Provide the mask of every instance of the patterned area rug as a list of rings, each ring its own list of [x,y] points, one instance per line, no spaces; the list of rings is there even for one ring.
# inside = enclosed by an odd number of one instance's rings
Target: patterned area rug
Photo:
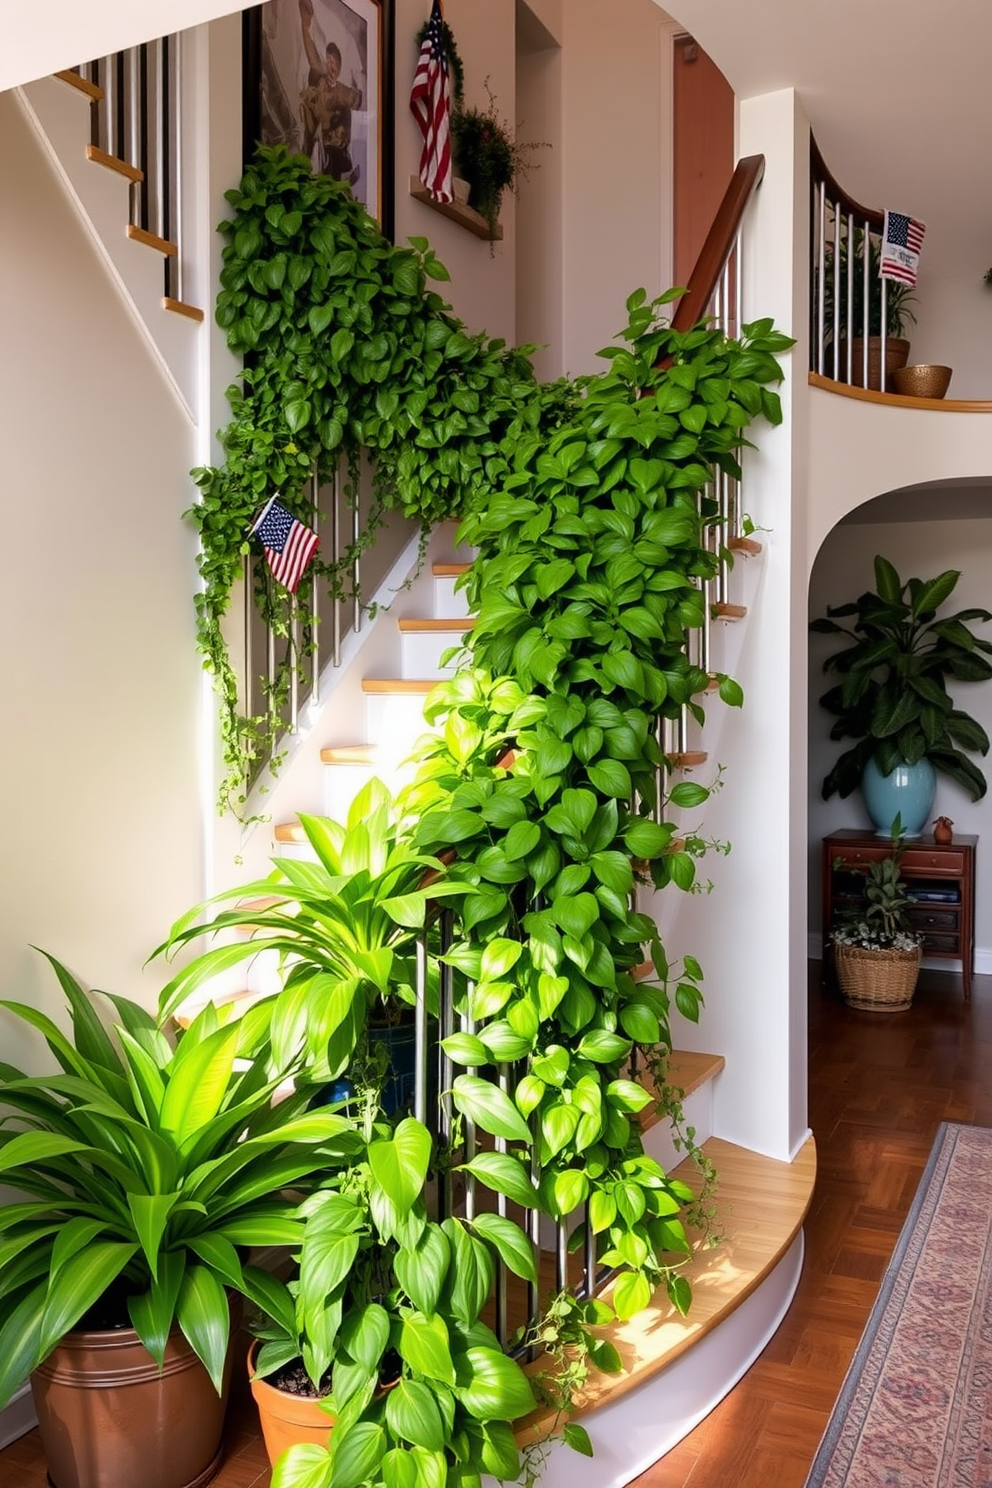
[[[809,1488],[988,1488],[992,1483],[992,1129],[947,1123],[940,1127],[928,1165],[807,1481]]]

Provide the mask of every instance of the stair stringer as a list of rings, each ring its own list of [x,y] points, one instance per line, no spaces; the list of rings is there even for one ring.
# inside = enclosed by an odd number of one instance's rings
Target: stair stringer
[[[90,102],[84,94],[56,77],[44,77],[13,91],[17,102],[37,135],[80,218],[167,383],[192,423],[196,421],[202,324],[163,309],[164,284],[162,255],[126,236],[130,215],[130,185],[123,176],[87,159]]]

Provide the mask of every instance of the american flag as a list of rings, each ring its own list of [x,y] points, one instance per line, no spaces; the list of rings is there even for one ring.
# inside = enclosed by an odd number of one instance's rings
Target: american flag
[[[925,225],[908,215],[887,210],[885,212],[880,264],[880,277],[898,281],[911,286],[916,286],[920,254],[925,233]]]
[[[438,202],[451,202],[453,198],[450,123],[451,105],[449,75],[442,30],[442,14],[440,0],[433,0],[431,15],[421,48],[409,103],[424,140],[419,169],[420,179]]]
[[[267,563],[275,579],[291,593],[295,592],[306,568],[320,543],[317,534],[290,513],[276,495],[269,502],[251,529],[250,535],[258,536],[262,541]]]

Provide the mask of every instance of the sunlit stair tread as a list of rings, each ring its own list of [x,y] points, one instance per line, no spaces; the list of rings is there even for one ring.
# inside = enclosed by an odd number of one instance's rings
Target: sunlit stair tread
[[[277,824],[274,829],[273,835],[275,840],[281,843],[299,845],[306,844],[308,841],[302,825],[299,821],[290,821]]]
[[[673,769],[689,769],[700,766],[706,763],[708,759],[708,753],[704,751],[682,751],[670,754],[667,757]]]
[[[438,684],[439,678],[428,679],[384,678],[363,678],[360,687],[365,694],[413,694],[428,695]]]
[[[730,538],[727,543],[727,547],[731,552],[743,554],[747,556],[757,556],[764,550],[761,542],[753,538],[744,536]]]
[[[432,567],[432,574],[436,577],[456,577],[467,571],[472,566],[466,562],[433,562]]]
[[[747,614],[746,606],[732,603],[720,602],[712,606],[713,618],[727,621],[743,619]]]
[[[86,155],[88,160],[120,174],[132,182],[137,184],[144,180],[144,174],[141,169],[108,153],[97,146],[91,144],[86,146]]]
[[[376,765],[378,758],[378,747],[374,744],[357,744],[353,745],[328,746],[320,750],[320,758],[323,763],[329,765]]]
[[[206,317],[202,308],[166,295],[162,300],[162,305],[165,310],[179,314],[198,323],[202,323]]]
[[[398,620],[398,627],[401,632],[410,634],[423,633],[444,633],[463,634],[475,626],[475,617],[454,618],[406,618]]]
[[[166,257],[175,257],[178,253],[178,245],[147,230],[134,223],[129,223],[126,232],[129,239],[160,253]]]
[[[667,1063],[666,1082],[670,1088],[681,1090],[684,1099],[723,1071],[726,1061],[722,1055],[676,1049],[671,1052]],[[652,1108],[646,1108],[641,1119],[642,1130],[646,1130],[660,1118]],[[655,1092],[656,1088],[648,1071],[642,1070],[637,1073],[637,1081],[647,1089]]]
[[[105,96],[103,88],[78,74],[69,70],[62,70],[53,74],[56,78],[68,84],[82,93],[91,101],[99,103]]]
[[[711,1249],[700,1238],[683,1273],[693,1287],[693,1301],[687,1319],[679,1316],[661,1289],[650,1306],[628,1322],[609,1324],[601,1333],[616,1347],[626,1368],[621,1375],[604,1375],[594,1369],[572,1414],[577,1418],[633,1390],[672,1363],[734,1312],[756,1289],[786,1253],[799,1232],[810,1205],[816,1173],[815,1141],[810,1135],[793,1163],[778,1161],[711,1136],[701,1149],[717,1169],[716,1224],[724,1239]],[[519,1423],[515,1433],[521,1445],[546,1431],[554,1418],[553,1410],[540,1409]],[[698,1188],[695,1166],[687,1158],[674,1173]],[[543,1367],[539,1360],[527,1369],[536,1373]]]

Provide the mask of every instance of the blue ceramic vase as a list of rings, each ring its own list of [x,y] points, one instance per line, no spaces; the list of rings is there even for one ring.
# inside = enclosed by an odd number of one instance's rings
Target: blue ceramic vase
[[[878,836],[888,838],[896,815],[900,815],[904,836],[917,837],[930,819],[936,788],[936,772],[929,760],[924,759],[912,765],[900,762],[887,777],[882,774],[873,757],[864,770],[861,786],[864,803]]]

